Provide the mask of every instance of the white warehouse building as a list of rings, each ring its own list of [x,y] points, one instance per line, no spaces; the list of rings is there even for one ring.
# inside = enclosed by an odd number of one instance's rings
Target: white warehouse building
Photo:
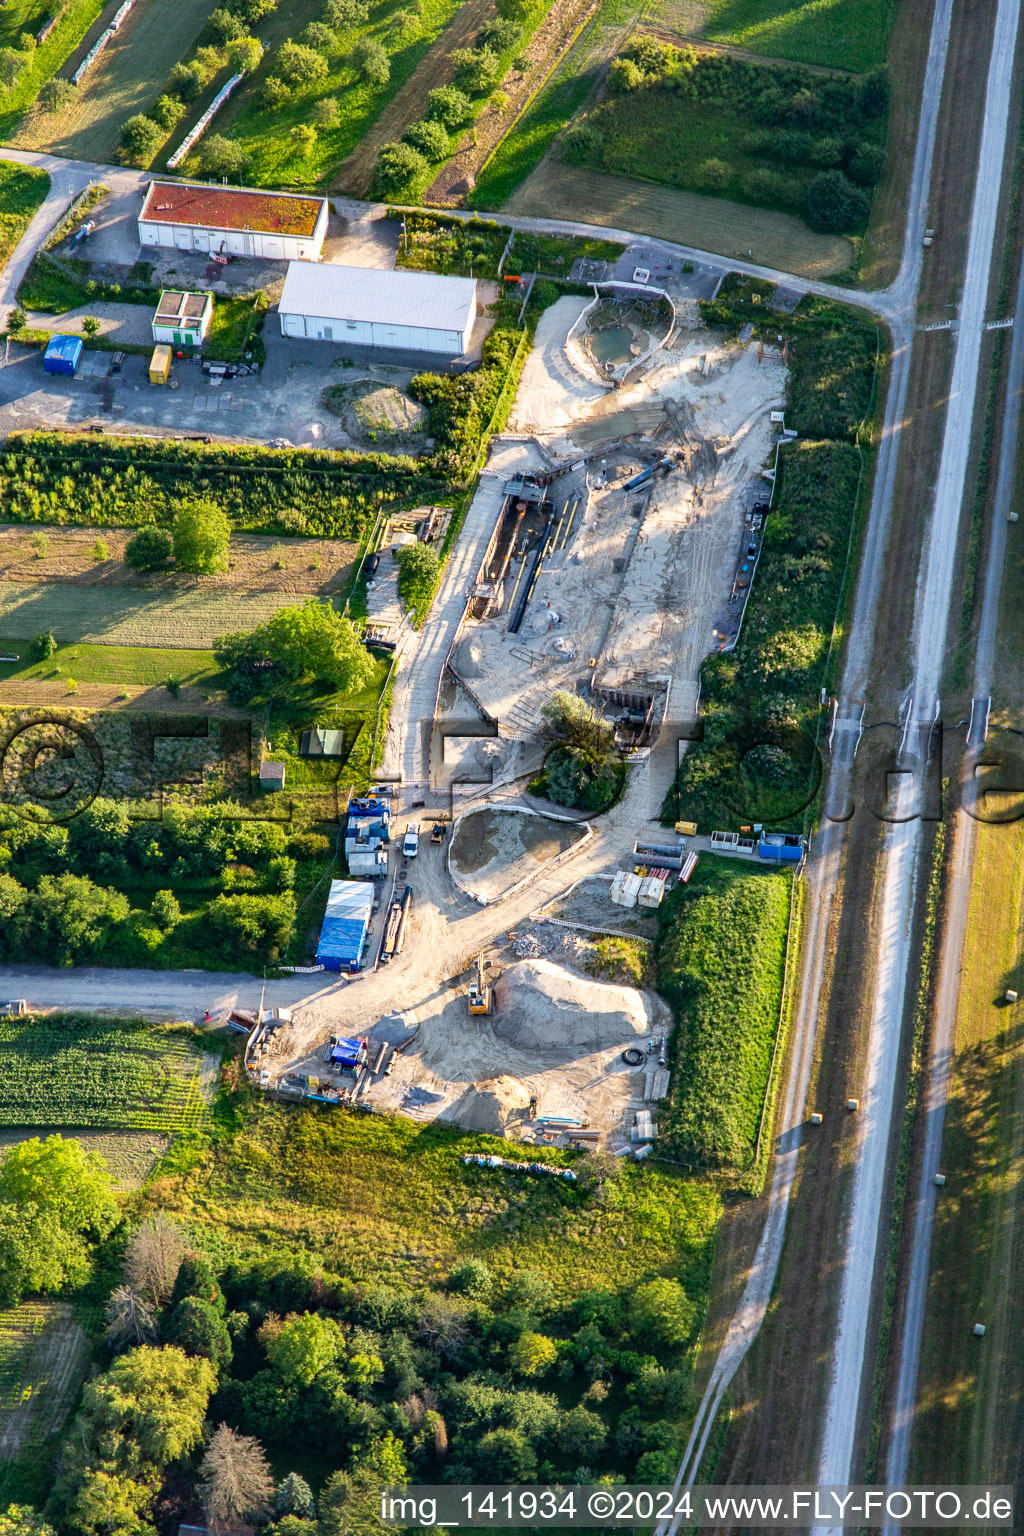
[[[139,241],[142,246],[157,246],[191,252],[220,254],[283,261],[300,259],[315,262],[320,258],[330,216],[327,199],[295,194],[155,180],[149,185],[138,220]]]
[[[285,336],[380,348],[432,353],[454,357],[466,354],[476,314],[476,282],[470,279],[426,273],[293,261],[289,266],[279,306],[281,329]]]

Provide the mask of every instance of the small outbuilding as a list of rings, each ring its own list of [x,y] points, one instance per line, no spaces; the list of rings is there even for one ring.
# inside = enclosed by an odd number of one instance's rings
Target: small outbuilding
[[[285,787],[286,777],[286,763],[278,761],[263,761],[260,766],[260,787],[269,790],[280,790]]]
[[[168,181],[153,181],[149,185],[138,220],[139,242],[144,246],[157,246],[185,251],[276,260],[319,261],[328,224],[329,206],[326,199],[299,194]]]
[[[175,290],[163,290],[152,323],[152,335],[154,342],[194,348],[200,347],[209,329],[213,311],[213,294]]]
[[[475,280],[438,274],[296,261],[290,263],[278,308],[283,336],[391,350],[400,350],[456,357],[467,353],[477,309]]]
[[[149,366],[149,384],[164,385],[168,383],[173,361],[172,348],[167,344],[161,343],[154,347]]]
[[[317,727],[302,731],[299,750],[300,756],[311,757],[343,757],[345,750],[345,736],[343,730]]]
[[[83,351],[83,342],[79,337],[53,334],[50,339],[45,350],[43,362],[44,369],[47,373],[74,376]]]
[[[369,882],[360,881],[332,880],[315,960],[329,971],[356,970],[360,968],[373,910],[374,888]]]

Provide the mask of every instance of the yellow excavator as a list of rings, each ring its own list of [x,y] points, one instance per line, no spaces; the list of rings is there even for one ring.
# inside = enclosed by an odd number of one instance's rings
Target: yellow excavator
[[[470,982],[468,996],[468,1010],[471,1015],[486,1015],[491,1013],[492,1007],[492,990],[490,985],[485,983],[483,956],[482,952],[477,958],[476,975]]]

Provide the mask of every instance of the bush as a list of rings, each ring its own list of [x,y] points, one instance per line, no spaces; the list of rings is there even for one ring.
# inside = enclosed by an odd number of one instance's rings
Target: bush
[[[428,162],[421,153],[408,143],[385,143],[379,152],[374,178],[374,185],[381,197],[395,197],[400,196],[410,181],[428,171]]]
[[[472,104],[466,94],[453,85],[444,85],[433,89],[428,93],[425,117],[431,120],[440,122],[449,130],[462,126],[470,122],[473,116]]]
[[[214,574],[227,569],[230,532],[230,524],[226,516],[213,503],[197,501],[182,507],[175,519],[173,529],[173,543],[175,563],[180,571],[201,574]]]
[[[340,120],[340,108],[336,99],[328,97],[315,102],[310,115],[312,124],[320,130],[330,130],[336,128]]]
[[[629,1304],[629,1322],[633,1331],[652,1346],[668,1349],[677,1348],[688,1341],[696,1321],[696,1308],[679,1282],[668,1278],[657,1278],[638,1286]]]
[[[243,35],[246,29],[240,17],[223,6],[214,10],[208,18],[206,30],[215,42],[224,45]]]
[[[881,175],[885,160],[885,147],[877,142],[865,142],[857,145],[850,153],[848,160],[848,171],[852,179],[860,185],[867,187],[873,187]]]
[[[445,158],[449,151],[449,136],[441,121],[422,120],[409,125],[403,135],[403,140],[429,161],[439,161]]]
[[[505,52],[515,46],[520,36],[520,26],[511,18],[499,17],[496,19],[485,23],[478,34],[477,41],[479,46],[488,47],[499,53]]]
[[[337,30],[350,29],[365,23],[369,16],[369,0],[328,0],[325,12],[327,23]]]
[[[142,114],[135,114],[122,125],[119,136],[120,142],[120,157],[127,163],[143,167],[153,158],[165,138],[165,133],[161,126],[151,118]]]
[[[709,158],[700,165],[696,174],[696,181],[701,190],[711,193],[721,193],[729,183],[732,173],[731,167],[721,159],[715,158]]]
[[[814,178],[807,190],[807,221],[813,229],[822,232],[838,233],[853,229],[862,224],[867,215],[868,199],[862,190],[851,183],[843,173],[837,170],[823,172]]]
[[[168,92],[186,103],[194,100],[201,92],[205,83],[203,72],[196,61],[186,63],[180,62],[174,66],[168,79]]]
[[[164,94],[159,97],[150,109],[150,116],[168,133],[175,127],[185,114],[185,106],[181,100],[169,94]]]
[[[398,585],[400,598],[408,609],[414,609],[427,601],[432,593],[440,571],[441,563],[437,552],[428,544],[419,542],[399,548],[397,555],[399,572]]]
[[[295,918],[295,899],[291,893],[272,896],[221,895],[207,909],[206,923],[213,940],[226,945],[226,959],[236,957],[244,962],[252,959],[262,963],[271,964],[277,961],[290,940]]]
[[[765,168],[757,168],[743,177],[742,186],[744,196],[752,202],[772,207],[778,206],[799,208],[805,197],[804,185],[798,177]]]
[[[70,105],[77,95],[75,88],[68,80],[59,77],[55,77],[45,82],[39,94],[39,103],[43,111],[50,112],[57,112]]]
[[[166,568],[173,552],[173,541],[170,533],[164,529],[151,526],[139,529],[128,541],[125,550],[125,562],[134,569],[145,572]]]
[[[303,86],[325,78],[328,72],[327,62],[321,55],[312,49],[291,41],[287,41],[279,47],[275,56],[276,73],[291,87]]]
[[[39,633],[33,642],[33,655],[37,658],[42,660],[49,659],[57,649],[57,643],[51,631]]]
[[[181,920],[182,914],[180,904],[171,890],[160,890],[154,896],[151,903],[151,912],[158,926],[165,932],[172,931]]]
[[[200,141],[198,159],[203,174],[237,180],[243,177],[249,164],[250,156],[242,145],[219,134],[214,134]]]
[[[479,50],[461,49],[453,50],[450,55],[459,87],[472,94],[485,94],[494,88],[501,76],[501,69],[499,57],[487,47]]]
[[[260,89],[260,98],[263,106],[272,111],[284,103],[290,95],[290,88],[281,78],[272,75],[265,78]]]
[[[843,158],[843,144],[841,140],[835,137],[826,137],[814,141],[811,147],[809,157],[812,163],[824,169],[832,169],[841,165]]]
[[[352,52],[351,61],[359,76],[375,86],[382,86],[388,83],[391,68],[389,56],[378,40],[368,37],[361,39]]]
[[[337,37],[334,31],[328,26],[319,22],[312,22],[304,30],[301,36],[302,44],[322,54],[328,54],[335,51],[337,47]]]
[[[524,1331],[510,1346],[508,1358],[510,1367],[516,1374],[527,1377],[535,1377],[545,1374],[555,1362],[558,1352],[553,1340],[536,1332]]]

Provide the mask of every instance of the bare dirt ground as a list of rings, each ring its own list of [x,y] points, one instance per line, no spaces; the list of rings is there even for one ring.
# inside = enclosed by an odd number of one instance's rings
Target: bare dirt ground
[[[629,230],[756,262],[798,275],[822,279],[849,268],[854,253],[851,243],[843,237],[817,234],[796,217],[619,176],[573,167],[561,162],[553,149],[505,205],[506,211],[521,216],[564,218],[568,209],[585,209],[589,222]]]
[[[406,126],[422,117],[428,94],[433,88],[452,82],[454,71],[449,58],[453,50],[472,46],[482,25],[494,15],[493,0],[468,0],[457,10],[453,19],[426,53],[412,74],[376,119],[356,148],[338,168],[331,186],[331,192],[343,192],[355,197],[363,197],[370,185],[379,150],[383,144],[399,139]]]
[[[596,0],[556,0],[521,55],[530,62],[527,70],[512,69],[501,82],[500,91],[508,104],[502,106],[491,100],[456,153],[442,169],[422,196],[427,205],[461,206],[474,186],[479,171],[515,123],[597,8]]]
[[[572,687],[589,676],[614,687],[655,675],[672,677],[671,707],[683,709],[695,703],[699,663],[715,643],[714,626],[729,584],[744,525],[742,495],[767,461],[774,436],[769,414],[784,398],[785,372],[779,354],[729,341],[701,329],[681,328],[672,346],[657,354],[649,373],[613,393],[582,377],[566,358],[565,339],[585,300],[566,298],[544,312],[524,373],[510,428],[535,435],[556,462],[607,448],[606,473],[612,481],[674,448],[684,453],[684,461],[642,495],[613,486],[589,489],[567,478],[557,497],[580,495],[581,505],[566,541],[545,560],[520,631],[511,635],[505,616],[467,625],[454,657],[455,668],[508,736],[533,733],[541,706],[555,688]],[[514,582],[520,562],[513,561],[506,582]]]
[[[642,1103],[642,1076],[620,1060],[623,1049],[633,1045],[645,1050],[664,1028],[666,1013],[660,1001],[632,988],[594,981],[547,957],[516,962],[492,981],[495,1005],[491,1016],[470,1016],[463,987],[449,991],[404,1016],[404,1023],[417,1026],[415,1041],[396,1057],[393,1072],[370,1090],[369,1101],[382,1108],[399,1109],[423,1119],[449,1119],[469,1129],[533,1139],[544,1133],[526,1114],[531,1098],[537,1099],[539,1121],[546,1115],[570,1115],[613,1137],[622,1133],[631,1097]]]
[[[490,808],[469,813],[458,821],[452,835],[449,856],[450,869],[457,883],[480,900],[494,901],[587,835],[585,828],[576,822],[559,822],[528,812],[497,808]]]
[[[135,529],[42,528],[14,525],[0,528],[0,582],[12,581],[24,587],[33,583],[59,582],[74,587],[127,587],[168,592],[233,590],[331,595],[345,586],[359,545],[341,540],[268,537],[242,534],[231,537],[228,570],[216,575],[198,577],[172,573],[142,575],[124,563],[124,550]],[[48,544],[43,554],[37,553],[32,541],[44,532]],[[106,556],[97,557],[97,540],[107,547]]]

